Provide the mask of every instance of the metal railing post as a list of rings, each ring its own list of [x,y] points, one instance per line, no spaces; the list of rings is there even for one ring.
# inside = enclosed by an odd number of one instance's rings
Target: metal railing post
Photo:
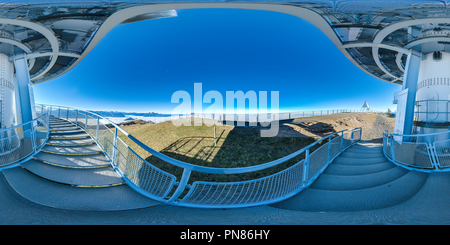
[[[428,144],[427,145],[427,149],[430,155],[430,160],[432,164],[433,166],[434,164],[435,169],[439,170],[439,165],[437,157],[434,153],[435,153],[435,149],[434,148],[433,143],[431,143],[431,140],[430,135],[427,135]]]
[[[331,158],[331,139],[332,141],[331,137],[329,137],[328,146],[328,155],[327,162],[330,162]]]
[[[343,149],[343,144],[344,136],[344,132],[341,132],[341,136],[340,151],[344,150]]]
[[[97,120],[96,135],[96,141],[98,144],[99,129],[99,118],[100,120],[99,116],[97,116]],[[115,137],[117,137],[116,135]],[[117,130],[116,131],[117,133]]]
[[[177,199],[182,193],[186,187],[192,170],[190,169],[184,168],[182,177],[179,183],[178,182],[178,186],[174,193],[169,199],[167,202],[168,203],[172,203],[177,200]]]
[[[352,129],[351,134],[351,144],[353,144],[354,136],[354,129]]]
[[[393,135],[390,135],[391,137],[390,136],[391,146],[390,148],[391,152],[392,159],[395,163],[395,156],[394,147],[393,140],[394,136]]]
[[[33,152],[37,151],[36,150],[36,144],[35,139],[34,132],[33,128],[35,127],[31,127],[30,131],[31,135],[31,137]]]
[[[306,187],[307,183],[308,183],[309,173],[309,165],[310,151],[309,147],[306,151],[305,159],[303,167],[303,174],[302,187]]]
[[[88,117],[88,115],[86,111],[85,113],[85,130],[87,131]]]
[[[76,118],[75,123],[78,127],[78,108],[76,111]]]
[[[113,154],[112,159],[113,157],[112,162],[113,166],[116,166],[116,162],[117,146],[118,130],[119,129],[115,128],[114,138],[113,149]]]

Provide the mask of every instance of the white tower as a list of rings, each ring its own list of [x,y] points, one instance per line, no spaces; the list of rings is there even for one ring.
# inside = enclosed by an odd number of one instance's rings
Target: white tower
[[[420,66],[418,78],[416,97],[416,125],[418,133],[423,134],[447,131],[450,125],[449,121],[450,119],[450,60],[450,50],[446,50],[446,46],[450,46],[443,42],[429,42],[422,44],[422,57],[420,62]],[[450,30],[437,27],[423,25],[423,29],[422,36],[429,38],[435,36],[450,35]],[[440,135],[445,138],[437,138],[433,140],[443,140],[447,139],[448,135]]]

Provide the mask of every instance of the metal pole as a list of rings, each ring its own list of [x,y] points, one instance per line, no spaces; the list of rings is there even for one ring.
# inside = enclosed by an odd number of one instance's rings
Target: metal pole
[[[99,116],[97,116],[97,121],[96,136],[96,142],[98,143],[99,129]]]
[[[167,202],[168,203],[173,203],[182,193],[184,189],[185,189],[191,173],[191,170],[186,168],[183,170],[183,174],[177,188],[174,193]]]
[[[331,137],[329,137],[328,148],[328,157],[327,161],[328,163],[331,159]]]
[[[113,166],[117,166],[115,164],[116,160],[117,144],[117,138],[118,130],[119,129],[115,128],[114,136],[113,151],[112,162]]]
[[[216,127],[214,127],[214,144],[216,147]]]
[[[391,135],[390,134],[391,138],[390,136],[391,146],[391,148],[390,146],[391,150],[391,155],[394,162],[395,162],[395,155],[393,141],[393,137],[395,136]]]
[[[307,184],[309,176],[309,156],[310,150],[309,147],[306,151],[306,153],[303,168],[303,176],[302,185],[304,188]]]

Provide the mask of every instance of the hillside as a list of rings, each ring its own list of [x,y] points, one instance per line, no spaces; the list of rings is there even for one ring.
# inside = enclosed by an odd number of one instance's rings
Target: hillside
[[[383,114],[358,114],[341,117],[324,119],[314,122],[303,123],[299,122],[281,125],[278,137],[260,137],[260,128],[224,126],[216,126],[217,145],[214,145],[214,127],[202,126],[185,126],[175,127],[170,121],[154,124],[123,126],[125,130],[150,147],[168,156],[181,161],[197,165],[222,168],[236,168],[257,165],[275,160],[288,155],[303,148],[312,143],[317,139],[334,132],[348,128],[363,127],[363,140],[372,141],[380,141],[383,130],[393,128],[393,118],[389,118]],[[294,164],[304,158],[304,154],[301,155],[279,166],[254,173],[237,175],[215,175],[199,173],[193,173],[192,178],[205,180],[228,181],[244,180],[270,175]],[[147,152],[122,135],[122,139],[141,156],[154,165],[180,178],[182,173],[182,169],[175,167],[160,160]]]

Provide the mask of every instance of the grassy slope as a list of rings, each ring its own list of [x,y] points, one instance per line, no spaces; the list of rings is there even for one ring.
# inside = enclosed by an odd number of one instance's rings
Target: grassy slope
[[[122,127],[128,132],[145,144],[154,149],[168,156],[181,161],[197,165],[214,167],[219,168],[233,168],[257,165],[272,161],[288,155],[305,147],[315,141],[314,139],[305,137],[301,138],[274,137],[266,138],[260,137],[260,130],[257,128],[242,128],[227,126],[217,126],[216,129],[218,141],[216,146],[214,146],[214,128],[205,125],[201,126],[182,126],[174,127],[170,121],[151,125],[129,126]],[[224,182],[252,179],[269,175],[280,171],[304,158],[304,153],[282,165],[253,173],[234,175],[219,175],[199,173],[192,173],[190,183],[196,180]],[[179,181],[182,173],[182,169],[175,167],[160,160],[144,150],[122,135],[122,139],[134,150],[142,157],[152,164],[165,171],[175,175]]]

